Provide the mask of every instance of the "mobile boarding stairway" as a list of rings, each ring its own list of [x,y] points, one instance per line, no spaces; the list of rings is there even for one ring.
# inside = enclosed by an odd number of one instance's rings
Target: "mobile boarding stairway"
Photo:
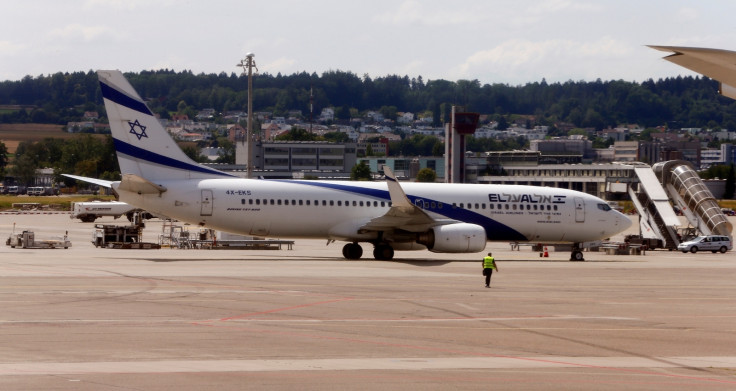
[[[629,187],[629,194],[640,216],[640,229],[643,237],[661,239],[667,249],[674,250],[681,241],[677,230],[681,224],[671,204],[670,200],[679,208],[687,219],[690,225],[703,235],[720,235],[731,236],[732,225],[722,212],[715,198],[702,181],[693,167],[689,162],[680,160],[657,163],[652,167],[644,165],[633,167],[640,183],[638,192]]]

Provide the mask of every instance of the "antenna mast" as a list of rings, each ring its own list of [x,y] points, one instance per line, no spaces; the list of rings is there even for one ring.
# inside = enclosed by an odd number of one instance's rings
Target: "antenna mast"
[[[236,65],[243,68],[243,74],[247,74],[248,78],[248,91],[247,98],[248,102],[247,115],[247,129],[246,133],[247,151],[247,178],[252,178],[253,164],[253,143],[255,139],[253,132],[253,112],[252,108],[253,90],[252,82],[253,68],[256,68],[256,72],[258,72],[254,59],[254,53],[247,53],[245,59]]]

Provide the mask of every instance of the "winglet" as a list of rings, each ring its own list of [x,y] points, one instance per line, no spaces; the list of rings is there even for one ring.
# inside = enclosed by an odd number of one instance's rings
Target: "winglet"
[[[413,205],[408,198],[406,194],[390,168],[386,165],[384,165],[383,168],[386,178],[390,196],[393,207],[413,207]]]

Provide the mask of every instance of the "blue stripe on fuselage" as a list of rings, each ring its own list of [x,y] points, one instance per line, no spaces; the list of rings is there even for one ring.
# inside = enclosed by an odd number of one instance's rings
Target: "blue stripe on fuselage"
[[[115,103],[144,114],[153,116],[153,114],[144,103],[133,98],[125,94],[102,82],[100,82],[103,97]]]
[[[485,229],[488,240],[514,240],[525,241],[529,239],[516,230],[506,225],[476,212],[461,208],[439,201],[417,196],[407,194],[407,198],[414,204],[418,200],[422,200],[435,203],[443,206],[440,208],[422,208],[423,210],[439,214],[451,219],[473,224],[481,226]],[[343,191],[386,200],[390,201],[390,196],[387,190],[370,189],[357,186],[308,181],[282,180],[274,180],[278,182],[294,183]]]
[[[236,177],[233,175],[227,174],[219,171],[198,165],[185,162],[158,154],[145,149],[139,148],[117,139],[113,138],[115,148],[117,152],[142,160],[152,163],[177,169],[199,172],[227,177]]]

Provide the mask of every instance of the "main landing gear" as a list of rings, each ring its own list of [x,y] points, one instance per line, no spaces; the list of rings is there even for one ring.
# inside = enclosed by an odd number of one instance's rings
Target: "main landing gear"
[[[349,243],[344,246],[342,251],[345,258],[349,260],[355,260],[360,259],[363,253],[362,247],[357,243]]]
[[[374,248],[373,255],[376,260],[389,260],[393,259],[394,255],[394,250],[390,245],[383,243],[377,243]]]
[[[394,249],[389,245],[385,243],[378,243],[374,245],[373,255],[376,260],[389,260],[393,259],[394,255]],[[349,243],[344,245],[342,252],[344,257],[349,260],[356,260],[361,258],[363,254],[363,250],[359,243]]]
[[[585,261],[582,250],[580,244],[581,243],[573,243],[570,261]]]

